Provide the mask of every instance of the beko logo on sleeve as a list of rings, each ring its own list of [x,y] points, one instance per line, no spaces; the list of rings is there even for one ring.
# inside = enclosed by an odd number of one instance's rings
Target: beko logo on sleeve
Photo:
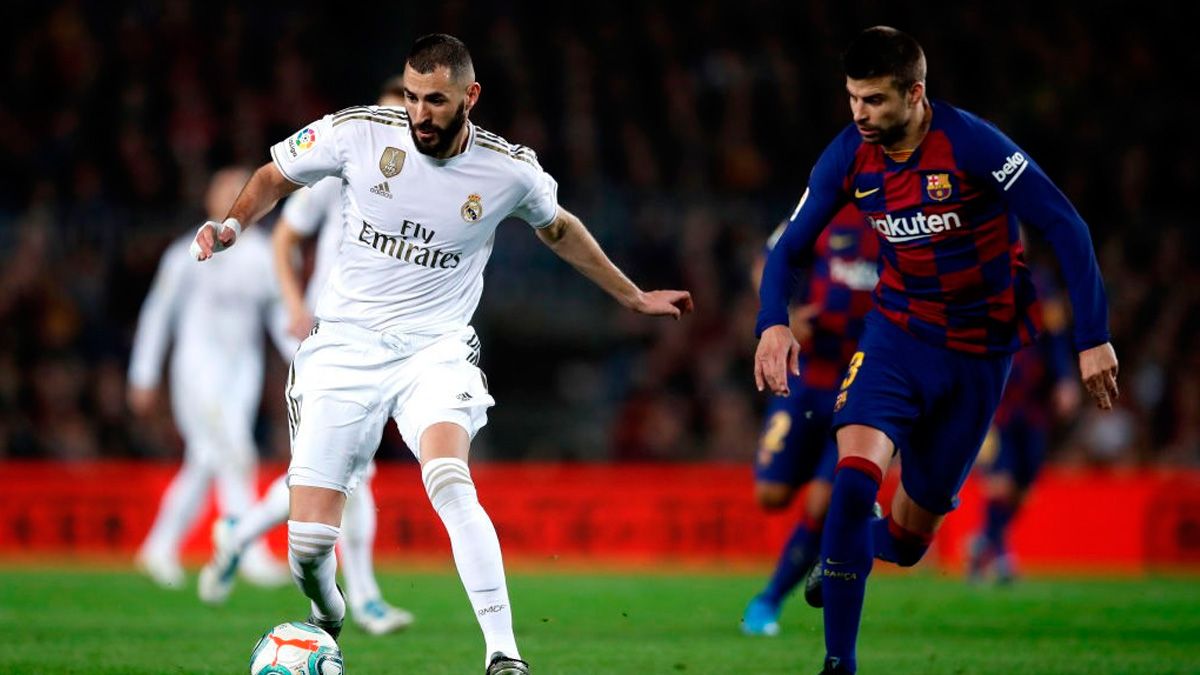
[[[1007,158],[1002,166],[998,169],[991,172],[996,181],[1003,184],[1003,189],[1006,191],[1011,187],[1027,167],[1029,163],[1027,158],[1020,152],[1016,152]]]

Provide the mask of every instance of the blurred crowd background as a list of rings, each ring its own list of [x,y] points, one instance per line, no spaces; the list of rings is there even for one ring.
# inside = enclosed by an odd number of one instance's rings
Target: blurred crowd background
[[[151,419],[133,419],[125,405],[125,370],[138,310],[166,244],[196,229],[207,179],[220,166],[266,162],[268,146],[325,113],[375,100],[380,82],[399,71],[413,38],[433,30],[456,34],[471,47],[483,93],[471,119],[481,126],[537,150],[542,164],[560,183],[560,202],[581,216],[619,265],[644,287],[688,288],[698,311],[681,322],[655,321],[628,314],[557,258],[519,223],[501,227],[475,324],[484,340],[483,365],[499,403],[475,451],[489,459],[747,461],[753,456],[762,404],[751,377],[756,308],[748,271],[768,232],[790,212],[821,149],[849,119],[838,55],[846,41],[864,27],[885,22],[913,34],[928,51],[930,93],[991,119],[1028,151],[1066,192],[1089,223],[1109,291],[1123,396],[1116,414],[1100,417],[1086,410],[1059,429],[1053,457],[1062,462],[1105,465],[1200,464],[1200,242],[1189,198],[1200,193],[1200,164],[1190,102],[1200,54],[1193,47],[1194,10],[1166,3],[827,3],[720,2],[518,3],[248,3],[171,1],[14,3],[0,11],[0,311],[0,458],[178,458],[181,447],[165,404]],[[264,457],[287,457],[283,360],[273,355],[259,425]],[[382,457],[408,457],[391,431]],[[1045,243],[1033,240],[1032,256],[1047,259]]]

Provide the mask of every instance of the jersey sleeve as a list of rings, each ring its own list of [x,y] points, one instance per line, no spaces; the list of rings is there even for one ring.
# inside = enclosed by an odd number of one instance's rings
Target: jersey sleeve
[[[788,306],[794,291],[796,270],[810,265],[814,255],[814,245],[820,234],[847,199],[843,188],[849,164],[839,136],[821,155],[811,173],[808,187],[790,216],[784,230],[771,247],[764,267],[759,291],[760,307],[756,323],[756,335],[760,336],[765,329],[776,325],[789,325]]]
[[[554,178],[537,164],[536,159],[531,162],[535,170],[533,174],[533,185],[510,214],[524,221],[538,229],[548,226],[556,217],[558,206],[557,192],[558,186]]]
[[[1078,352],[1110,341],[1107,297],[1087,224],[1066,197],[1031,158],[1009,138],[991,124],[977,118],[970,121],[972,134],[969,152],[961,160],[966,171],[985,183],[993,185],[1019,220],[1046,238],[1054,251],[1066,280],[1075,321],[1073,343]]]
[[[311,185],[328,176],[340,176],[344,162],[343,156],[339,151],[335,128],[330,115],[314,122],[271,147],[272,160],[286,179],[300,185]]]
[[[138,388],[149,389],[157,387],[160,383],[163,365],[171,338],[181,296],[190,265],[199,265],[189,256],[186,243],[176,242],[166,249],[148,293],[142,305],[133,341],[127,378],[130,385]]]
[[[326,213],[328,213],[330,202],[341,198],[341,182],[337,178],[332,177],[321,180],[311,187],[301,189],[290,195],[283,206],[282,218],[291,230],[305,237],[312,237],[321,226]]]

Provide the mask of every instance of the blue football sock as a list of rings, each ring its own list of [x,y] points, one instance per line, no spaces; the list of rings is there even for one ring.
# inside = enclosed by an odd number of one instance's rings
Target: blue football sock
[[[1003,556],[1006,552],[1006,536],[1008,527],[1014,515],[1014,510],[1009,502],[1005,500],[993,499],[988,501],[986,511],[986,522],[984,530],[984,535],[990,550],[994,556]]]
[[[929,547],[930,538],[907,531],[889,517],[872,519],[871,528],[875,558],[906,567],[914,565],[921,559]]]
[[[870,525],[874,549],[874,557],[880,560],[895,563],[898,557],[895,545],[895,541],[888,530],[888,517],[872,518]]]
[[[779,606],[786,597],[803,579],[808,569],[820,553],[821,531],[812,529],[805,518],[794,529],[778,561],[772,576],[761,597],[770,603]]]
[[[873,544],[871,530],[872,508],[882,478],[880,469],[869,461],[856,457],[848,457],[839,462],[835,478],[830,507],[826,517],[822,545],[824,620],[827,663],[841,666],[852,672],[856,671],[856,643],[865,593],[865,584],[873,563]]]

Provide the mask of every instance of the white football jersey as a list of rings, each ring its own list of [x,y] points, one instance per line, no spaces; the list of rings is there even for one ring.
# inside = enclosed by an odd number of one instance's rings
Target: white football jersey
[[[271,148],[273,160],[285,178],[308,186],[327,176],[340,176],[343,189],[344,239],[329,279],[320,296],[315,313],[319,320],[344,322],[380,332],[442,334],[468,326],[483,291],[482,273],[492,251],[496,226],[512,215],[538,228],[547,226],[557,213],[557,183],[538,165],[535,153],[470,124],[466,150],[443,161],[423,154],[414,147],[406,112],[401,108],[370,106],[350,108],[322,118]]]
[[[342,181],[335,177],[329,177],[319,181],[311,187],[302,188],[291,195],[284,204],[282,216],[293,231],[305,237],[310,237],[317,233],[313,271],[308,281],[305,293],[305,303],[310,310],[314,309],[320,292],[328,278],[343,239],[344,220],[343,216]]]
[[[285,322],[276,279],[273,271],[269,239],[262,231],[248,230],[238,237],[237,245],[200,264],[188,252],[195,233],[190,233],[172,243],[165,252],[140,314],[130,356],[129,383],[140,388],[155,388],[160,383],[163,363],[169,346],[174,343],[171,359],[171,385],[173,398],[197,399],[197,404],[228,399],[256,407],[264,368],[263,329],[267,329],[279,345],[286,340]]]

